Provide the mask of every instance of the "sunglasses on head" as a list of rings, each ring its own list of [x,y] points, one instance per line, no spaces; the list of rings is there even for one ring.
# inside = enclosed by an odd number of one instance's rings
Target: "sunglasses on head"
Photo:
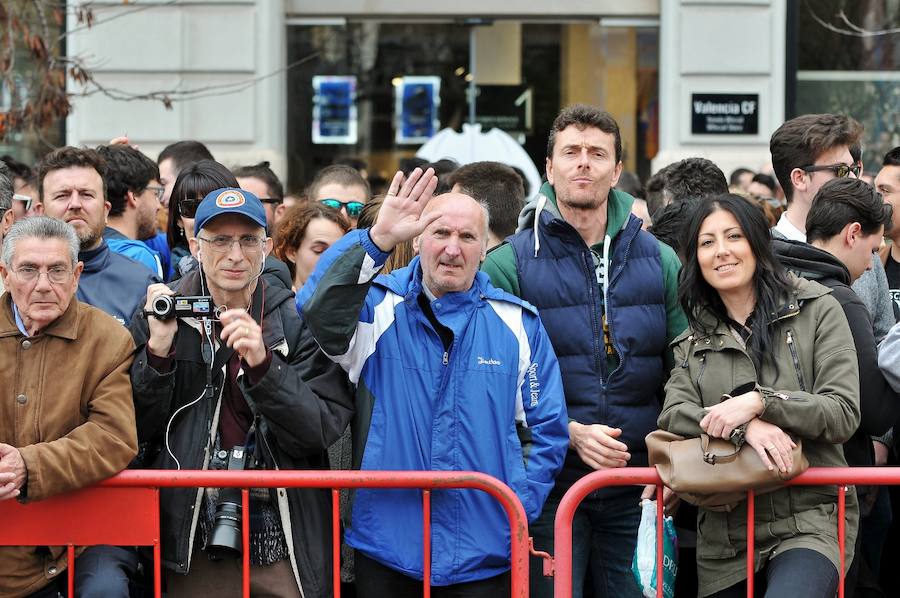
[[[24,203],[24,207],[25,211],[31,210],[33,202],[31,197],[26,195],[18,194],[13,194],[13,200],[20,201]]]
[[[178,200],[177,204],[181,216],[188,218],[194,218],[197,210],[203,198],[185,198]]]
[[[336,199],[320,199],[319,202],[330,208],[339,210],[343,207],[350,218],[358,218],[364,205],[362,202],[355,201],[343,202]]]

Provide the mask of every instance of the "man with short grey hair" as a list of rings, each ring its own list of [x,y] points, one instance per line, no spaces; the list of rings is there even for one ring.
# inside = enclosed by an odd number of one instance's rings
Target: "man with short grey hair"
[[[129,370],[135,349],[130,334],[108,314],[74,299],[83,265],[78,259],[79,241],[72,226],[53,218],[37,216],[15,222],[4,239],[0,272],[7,291],[0,298],[0,373],[0,463],[0,501],[16,498],[20,502],[39,500],[88,486],[123,470],[138,451]],[[54,596],[65,582],[66,548],[52,546],[46,554],[29,547],[0,547],[0,595],[13,597]],[[127,579],[112,576],[92,577],[102,558],[102,547],[93,547],[80,554],[76,571],[77,596],[128,596]],[[66,364],[66,375],[47,375],[47,364]]]
[[[12,210],[12,203],[14,191],[11,174],[5,163],[0,162],[0,244],[2,244],[5,235],[11,226],[14,220],[14,214]],[[1,278],[0,281],[0,295],[4,292],[5,288]]]

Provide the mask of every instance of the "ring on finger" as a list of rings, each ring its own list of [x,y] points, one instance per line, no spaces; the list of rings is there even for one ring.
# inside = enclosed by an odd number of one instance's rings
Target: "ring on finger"
[[[769,445],[765,447],[767,451],[768,450],[771,451],[776,450],[776,446],[774,445]]]

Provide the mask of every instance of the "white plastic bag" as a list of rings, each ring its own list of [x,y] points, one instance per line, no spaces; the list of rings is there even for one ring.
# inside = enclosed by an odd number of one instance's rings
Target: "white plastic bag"
[[[637,543],[633,559],[632,570],[639,587],[646,598],[655,598],[657,594],[657,575],[656,568],[657,546],[657,536],[656,525],[657,505],[656,501],[646,500],[641,502],[642,510],[642,515],[637,537]],[[675,580],[678,566],[677,559],[677,541],[674,524],[671,516],[665,516],[663,522],[663,597],[668,598],[674,598]]]

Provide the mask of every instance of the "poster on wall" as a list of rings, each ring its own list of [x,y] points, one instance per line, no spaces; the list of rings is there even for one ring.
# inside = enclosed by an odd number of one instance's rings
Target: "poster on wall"
[[[395,85],[395,143],[400,144],[419,144],[423,143],[433,136],[440,128],[439,116],[440,96],[440,78],[436,76],[408,76],[399,78]]]
[[[317,144],[357,144],[357,134],[356,76],[313,76],[313,112],[312,143]]]

